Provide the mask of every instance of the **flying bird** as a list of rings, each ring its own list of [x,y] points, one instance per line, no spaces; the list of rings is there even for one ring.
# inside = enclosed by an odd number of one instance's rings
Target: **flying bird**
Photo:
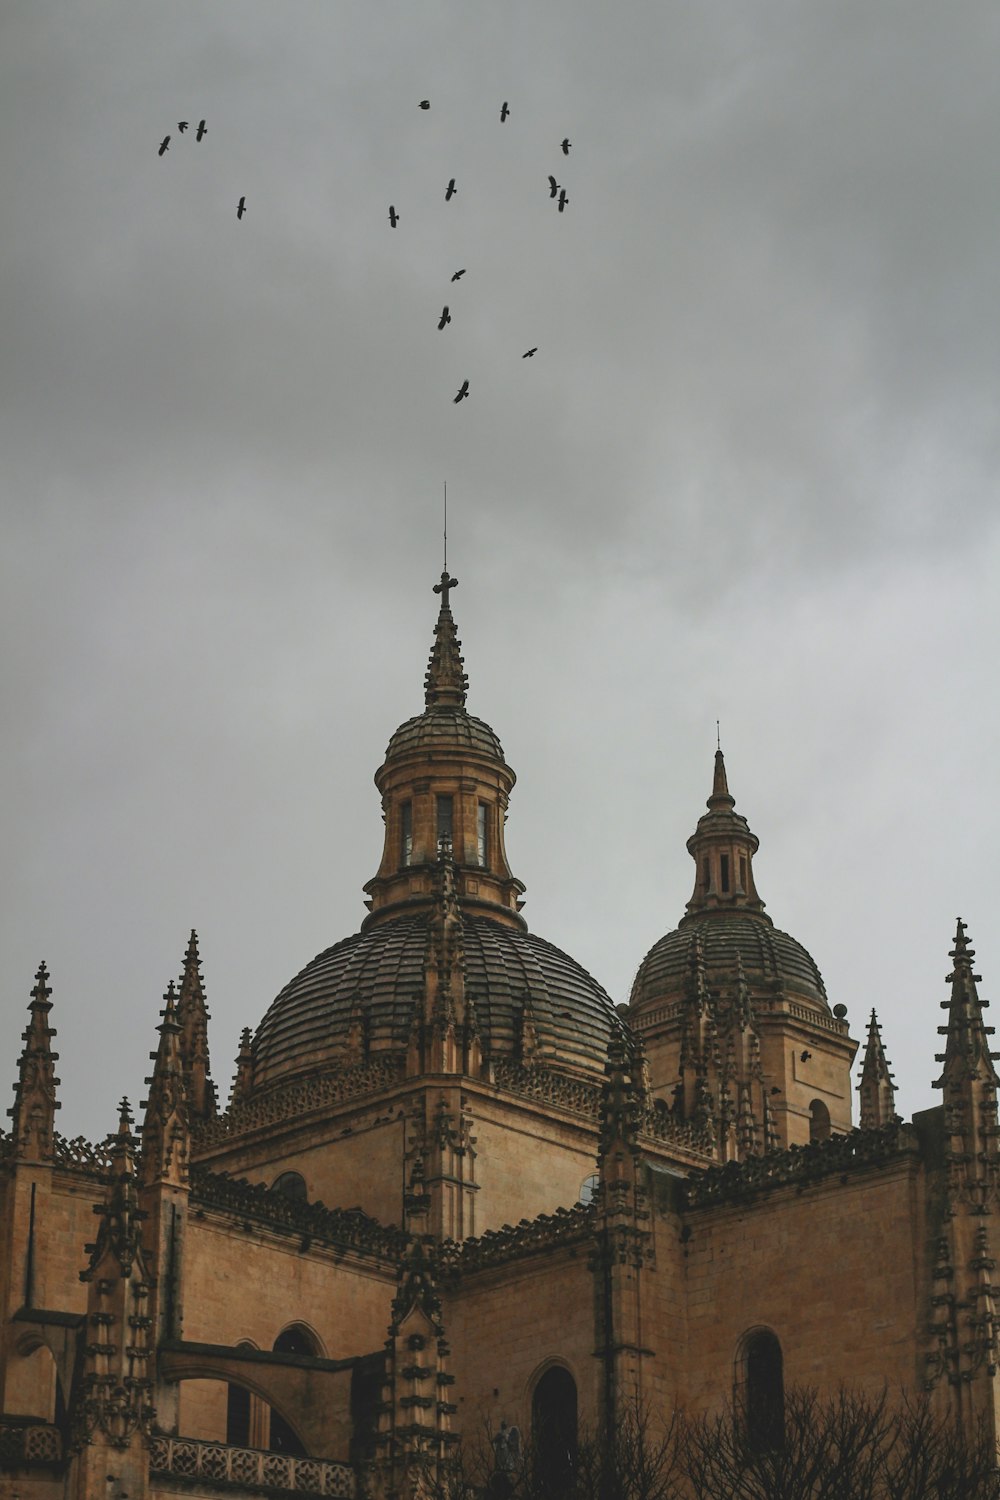
[[[240,198],[238,205],[237,214],[238,219],[241,220],[246,210],[245,196]]]
[[[564,188],[560,190],[558,205],[558,210],[561,214],[569,201]]]
[[[458,404],[464,399],[468,397],[469,391],[469,381],[466,379],[463,383],[454,399],[454,404]]]
[[[207,132],[207,127],[206,122],[203,118],[199,123],[196,138],[199,143]]]
[[[430,101],[425,99],[420,102],[419,107],[423,110],[429,110],[430,106]]]
[[[457,271],[452,275],[451,280],[453,282],[457,282],[465,273],[465,268],[464,268]]]
[[[527,351],[522,355],[522,359],[526,359],[534,356],[537,351],[538,346],[535,346]]]
[[[449,180],[445,196],[445,201],[450,201],[457,191],[454,178]]]
[[[561,148],[564,155],[568,156],[572,143],[565,137],[561,143]]]
[[[559,186],[554,176],[550,174],[548,180],[550,187],[550,197],[555,199],[559,190]]]
[[[439,331],[443,330],[451,321],[451,318],[448,305],[444,305],[441,317],[437,326]]]
[[[399,220],[399,217],[393,205],[390,205],[389,212],[389,220],[390,224],[393,229],[396,227]]]
[[[158,155],[162,157],[169,147],[170,135],[165,136],[158,149]]]
[[[189,122],[187,121],[178,122],[178,129],[180,133],[182,133],[187,130]]]
[[[510,112],[507,101],[504,101],[501,108],[500,117],[501,123],[505,122]]]

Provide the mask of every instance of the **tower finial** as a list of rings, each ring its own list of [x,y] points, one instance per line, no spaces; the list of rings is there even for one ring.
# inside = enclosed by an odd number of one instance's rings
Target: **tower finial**
[[[448,573],[447,552],[447,483],[445,479],[444,484],[444,518],[443,541],[443,565],[444,575]]]
[[[721,751],[721,737],[720,722],[718,717],[716,721],[717,733],[717,751]]]
[[[435,637],[425,678],[425,703],[427,707],[464,708],[468,681],[460,651],[460,645],[450,607],[450,590],[459,583],[445,568],[438,583],[433,586],[433,591],[441,595],[441,605],[435,629]]]

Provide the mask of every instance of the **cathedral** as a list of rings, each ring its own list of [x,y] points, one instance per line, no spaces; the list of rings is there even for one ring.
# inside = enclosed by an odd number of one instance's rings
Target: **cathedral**
[[[143,1101],[134,1117],[125,1098],[106,1140],[68,1139],[56,1130],[58,1008],[44,963],[35,975],[20,1052],[10,1044],[10,1128],[0,1132],[0,1496],[5,1500],[151,1500],[174,1495],[400,1497],[429,1492],[458,1450],[483,1439],[501,1467],[521,1449],[569,1462],[582,1435],[610,1431],[630,1406],[666,1416],[734,1408],[766,1438],[790,1389],[922,1392],[966,1431],[998,1431],[998,1319],[992,1275],[1000,1245],[998,1080],[965,925],[956,929],[936,1067],[940,1106],[901,1120],[875,1012],[868,1023],[855,1124],[851,1072],[858,1044],[810,954],[768,915],[753,873],[758,841],[730,792],[722,751],[706,771],[707,806],[687,843],[694,883],[686,908],[641,961],[628,1002],[619,1004],[571,957],[530,930],[504,843],[514,776],[494,729],[471,713],[447,570],[441,577],[422,711],[395,729],[376,774],[385,840],[360,929],[311,959],[243,1033],[229,1100],[220,1096],[210,1067],[208,1001],[194,932],[164,1001]],[[139,1082],[114,1079],[109,1099]]]

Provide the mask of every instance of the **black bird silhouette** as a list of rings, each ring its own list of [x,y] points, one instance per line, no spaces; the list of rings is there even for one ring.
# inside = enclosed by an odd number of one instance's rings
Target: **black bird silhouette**
[[[452,275],[451,280],[452,282],[456,282],[466,273],[464,268],[457,271]]]
[[[189,121],[182,121],[178,123],[178,129],[181,134],[188,128]]]
[[[569,200],[564,188],[560,189],[558,204],[558,210],[561,214]]]
[[[563,154],[568,156],[572,143],[565,137],[561,143],[561,147]]]
[[[457,191],[454,178],[449,180],[445,196],[445,201],[450,201]]]
[[[537,350],[538,346],[535,346],[527,351],[522,355],[522,359],[533,357]]]
[[[199,124],[196,136],[196,140],[200,142],[205,134],[207,133],[207,127],[206,122],[203,118],[199,123]]]
[[[441,317],[437,326],[439,331],[443,330],[451,321],[451,318],[448,305],[444,305]]]
[[[245,200],[245,196],[239,200],[237,212],[237,217],[241,220],[246,210]]]
[[[457,404],[469,396],[469,381],[466,379],[463,383],[454,399],[454,404]]]
[[[550,189],[550,197],[555,199],[559,190],[559,186],[554,176],[550,174],[548,178]]]
[[[396,227],[399,220],[399,217],[393,205],[390,205],[389,212],[389,220],[390,224],[393,229]]]
[[[171,138],[168,134],[162,141],[158,150],[158,154],[161,158],[168,149]]]
[[[504,101],[501,108],[500,117],[501,123],[505,122],[510,112],[507,101]]]
[[[430,100],[422,100],[418,106],[423,110],[429,110],[430,106]]]

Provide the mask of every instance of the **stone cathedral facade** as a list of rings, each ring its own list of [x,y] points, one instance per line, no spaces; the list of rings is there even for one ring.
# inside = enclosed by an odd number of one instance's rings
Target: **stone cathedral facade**
[[[868,1027],[856,1126],[850,1070],[858,1046],[809,953],[773,923],[755,886],[757,839],[730,794],[722,753],[716,755],[711,795],[688,843],[695,879],[687,908],[641,962],[628,1004],[616,1004],[584,969],[528,928],[503,840],[514,777],[494,730],[472,715],[445,573],[420,713],[397,728],[375,777],[384,816],[384,847],[361,928],[309,962],[243,1035],[229,1102],[221,1101],[210,1069],[207,997],[194,933],[160,1016],[145,1097],[135,1118],[125,1100],[105,1141],[68,1140],[57,1131],[56,1006],[44,964],[36,974],[20,1049],[9,1039],[10,1129],[0,1133],[0,1497],[22,1500],[144,1500],[148,1497],[279,1494],[397,1497],[419,1492],[456,1448],[486,1432],[571,1452],[580,1432],[601,1432],[638,1398],[651,1412],[777,1411],[790,1386],[923,1392],[967,1427],[997,1428],[998,1315],[992,1274],[1000,1244],[998,1081],[963,923],[953,938],[936,1108],[901,1121],[874,1011]],[[112,1102],[138,1080],[101,1080]]]

